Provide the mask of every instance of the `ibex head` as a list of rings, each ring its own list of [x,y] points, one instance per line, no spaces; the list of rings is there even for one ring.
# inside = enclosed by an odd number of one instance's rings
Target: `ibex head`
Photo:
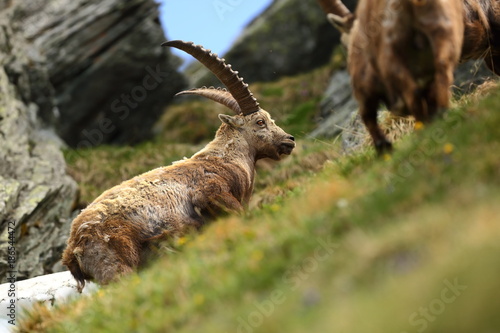
[[[319,4],[327,15],[327,18],[330,23],[341,32],[342,36],[341,37],[342,43],[346,46],[348,45],[350,38],[350,34],[356,19],[354,14],[344,5],[341,0],[318,0]]]
[[[207,67],[228,89],[202,87],[181,92],[176,95],[192,94],[205,97],[224,105],[235,112],[234,116],[220,114],[219,119],[227,126],[237,130],[254,150],[256,158],[271,158],[277,160],[284,154],[289,155],[295,146],[294,137],[287,133],[276,124],[268,112],[260,108],[259,104],[249,89],[247,84],[238,75],[237,71],[232,70],[231,65],[226,65],[225,60],[220,58],[215,54],[199,45],[191,42],[176,41],[163,42],[162,46],[171,46],[182,50],[191,55]]]

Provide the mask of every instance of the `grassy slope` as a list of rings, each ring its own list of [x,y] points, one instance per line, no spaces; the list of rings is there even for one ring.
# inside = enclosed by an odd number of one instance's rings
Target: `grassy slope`
[[[405,138],[396,145],[396,151],[390,160],[375,159],[370,149],[351,156],[339,158],[335,144],[299,140],[300,149],[284,163],[261,170],[254,208],[245,216],[223,218],[209,226],[200,234],[174,240],[169,245],[169,250],[152,267],[103,290],[91,299],[85,299],[51,312],[41,310],[25,322],[25,329],[56,332],[305,332],[474,332],[496,332],[500,326],[499,305],[500,235],[500,130],[500,90],[496,89],[483,102],[463,101],[463,106],[450,111],[445,118]],[[449,288],[450,283],[465,287],[454,290]],[[322,169],[317,166],[327,159]]]

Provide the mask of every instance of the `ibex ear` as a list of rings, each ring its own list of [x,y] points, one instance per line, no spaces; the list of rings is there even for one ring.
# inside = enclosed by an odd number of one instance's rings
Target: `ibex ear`
[[[244,125],[244,120],[240,117],[232,116],[221,114],[218,115],[218,116],[221,121],[233,127],[240,127]]]
[[[341,32],[344,33],[348,34],[351,30],[354,23],[355,17],[354,15],[350,14],[346,16],[343,17],[330,13],[327,16],[328,21],[337,29]]]

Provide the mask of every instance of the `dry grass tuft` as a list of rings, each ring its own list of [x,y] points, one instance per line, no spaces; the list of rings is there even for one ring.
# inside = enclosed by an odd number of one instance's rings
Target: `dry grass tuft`
[[[405,117],[398,116],[388,111],[383,111],[378,113],[378,122],[380,127],[389,141],[393,143],[398,141],[414,131],[416,123],[414,117],[411,116]],[[343,133],[344,140],[348,140],[349,143],[345,145],[344,149],[346,153],[352,153],[372,146],[372,139],[358,115],[356,115],[352,120],[349,126],[343,129],[344,135]]]
[[[498,80],[495,79],[491,79],[478,86],[472,93],[468,95],[471,98],[477,102],[478,101],[492,92],[498,87]]]

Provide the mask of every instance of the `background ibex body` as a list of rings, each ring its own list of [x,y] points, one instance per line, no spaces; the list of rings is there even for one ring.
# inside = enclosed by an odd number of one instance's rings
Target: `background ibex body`
[[[462,0],[464,7],[464,37],[461,55],[461,62],[473,59],[484,59],[485,63],[490,70],[500,76],[500,2],[495,0]],[[350,12],[340,0],[317,0],[326,13],[329,20],[342,34],[342,39],[345,45],[349,45],[350,33],[356,19],[355,15]]]
[[[473,59],[484,59],[485,63],[490,70],[500,76],[500,2],[495,0],[464,0],[464,21],[465,25],[464,42],[462,52],[462,61]]]
[[[376,149],[379,154],[392,148],[377,124],[377,110],[380,102],[385,103],[390,111],[404,115],[413,115],[419,121],[430,121],[438,110],[446,109],[449,105],[450,95],[450,87],[453,81],[453,71],[460,58],[464,32],[463,15],[464,11],[462,0],[360,0],[354,15],[339,0],[321,1],[325,9],[336,11],[337,15],[328,15],[331,20],[344,34],[344,41],[348,43],[348,67],[351,77],[354,94],[360,105],[360,114],[373,140]]]
[[[63,264],[67,266],[77,281],[79,290],[83,288],[86,280],[94,280],[101,284],[106,284],[134,270],[145,261],[150,245],[164,237],[180,234],[191,228],[198,228],[224,211],[240,212],[248,202],[253,191],[255,164],[258,159],[267,158],[279,160],[281,155],[290,154],[295,146],[294,138],[275,124],[269,113],[261,108],[246,85],[224,60],[197,45],[180,41],[172,41],[163,44],[181,49],[194,56],[217,76],[227,86],[228,90],[209,88],[194,89],[180,93],[201,95],[223,104],[236,112],[236,116],[218,115],[223,123],[217,132],[215,138],[203,149],[188,159],[177,162],[170,166],[162,167],[140,175],[106,191],[96,199],[73,221],[67,247],[63,255]]]

